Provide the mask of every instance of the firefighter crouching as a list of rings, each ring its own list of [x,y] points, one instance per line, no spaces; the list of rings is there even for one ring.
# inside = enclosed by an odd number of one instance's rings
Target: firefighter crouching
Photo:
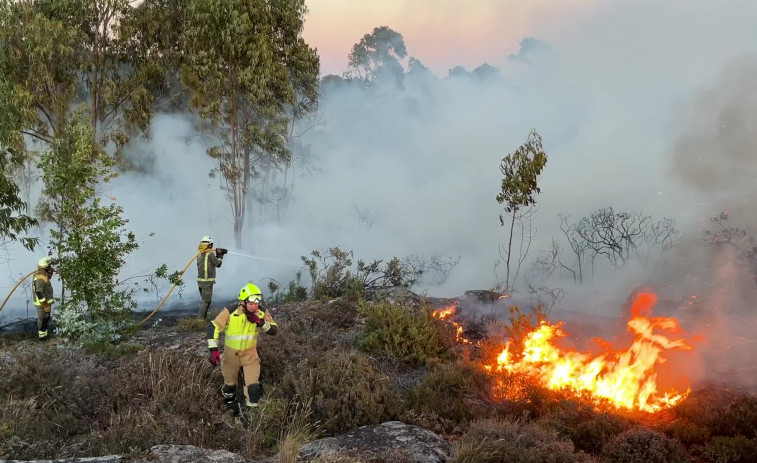
[[[48,332],[51,315],[52,305],[54,301],[52,284],[50,280],[55,271],[53,266],[56,261],[51,257],[46,256],[40,259],[38,263],[38,268],[33,277],[32,287],[33,303],[37,310],[38,319],[37,323],[39,340],[44,340],[48,338]]]
[[[227,406],[233,406],[236,401],[235,396],[239,367],[243,369],[245,383],[246,410],[257,407],[261,396],[261,387],[259,383],[260,369],[260,361],[257,351],[257,339],[260,332],[275,335],[278,328],[270,313],[261,306],[262,296],[260,289],[253,284],[248,284],[240,290],[238,305],[235,310],[222,309],[218,316],[209,324],[207,338],[210,353],[209,360],[215,367],[220,361],[224,384],[221,391]],[[225,332],[223,356],[218,353],[218,341],[220,332]]]

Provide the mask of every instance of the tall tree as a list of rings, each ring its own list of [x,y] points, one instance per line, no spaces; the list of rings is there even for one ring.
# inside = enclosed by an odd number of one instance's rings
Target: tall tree
[[[500,169],[503,175],[500,192],[496,197],[497,202],[505,205],[504,212],[510,216],[507,250],[505,256],[506,271],[505,290],[511,290],[515,282],[510,280],[511,269],[512,247],[516,220],[530,216],[528,208],[536,204],[535,196],[541,191],[538,185],[538,178],[547,162],[547,155],[543,149],[541,136],[533,129],[523,144],[516,150],[502,159]],[[506,222],[502,213],[499,217],[501,226],[505,226]],[[521,259],[525,258],[521,252]]]
[[[401,60],[408,56],[403,36],[387,26],[375,27],[372,33],[364,35],[358,43],[354,44],[348,57],[349,75],[354,78],[361,79],[367,86],[379,81],[392,82],[401,86],[404,70]]]
[[[182,69],[182,80],[191,92],[190,106],[198,110],[205,123],[205,128],[216,137],[217,143],[207,151],[218,163],[218,170],[225,181],[232,209],[236,245],[241,248],[251,180],[264,160],[280,166],[290,163],[291,152],[287,144],[287,137],[294,109],[298,107],[297,81],[301,78],[313,79],[313,89],[317,85],[318,63],[317,55],[301,37],[306,9],[303,0],[191,0],[187,10],[185,30],[185,63]]]

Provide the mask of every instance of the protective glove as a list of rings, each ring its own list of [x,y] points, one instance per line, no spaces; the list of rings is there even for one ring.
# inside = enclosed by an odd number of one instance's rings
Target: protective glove
[[[220,354],[218,350],[216,349],[212,349],[209,354],[208,360],[213,366],[217,366],[220,362]]]
[[[258,310],[258,311],[250,313],[247,313],[246,316],[249,322],[252,323],[256,324],[258,327],[262,327],[265,323],[264,319],[265,315],[262,311]]]
[[[217,257],[222,258],[223,256],[224,255],[228,253],[228,250],[224,248],[217,248],[215,249],[216,255]]]

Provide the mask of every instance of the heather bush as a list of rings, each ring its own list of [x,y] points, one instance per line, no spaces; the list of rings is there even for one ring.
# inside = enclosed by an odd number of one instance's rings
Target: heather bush
[[[696,391],[674,408],[675,415],[710,431],[710,435],[731,437],[741,435],[750,438],[757,436],[757,397],[732,391],[712,389]]]
[[[418,412],[429,411],[443,419],[458,423],[465,422],[477,417],[484,417],[496,412],[496,407],[488,400],[489,392],[489,385],[486,375],[475,365],[463,362],[441,364],[432,369],[419,385],[409,392],[409,400],[412,408]]]
[[[396,394],[390,388],[390,379],[377,371],[366,356],[358,352],[334,349],[316,357],[306,358],[288,366],[280,384],[282,394],[286,397],[299,397],[301,401],[310,403],[312,408],[311,421],[320,423],[324,432],[331,434],[347,431],[358,426],[379,423],[396,416],[399,410],[399,401]]]
[[[710,437],[710,431],[705,427],[682,418],[683,419],[677,419],[671,422],[661,424],[657,429],[669,437],[677,440],[688,447],[698,445],[702,445],[708,441]]]
[[[580,451],[575,453],[573,444],[569,441],[561,440],[555,433],[549,432],[533,424],[520,420],[495,420],[489,419],[473,422],[468,430],[455,445],[452,459],[454,463],[562,463],[588,463],[592,461],[588,455]]]
[[[757,461],[757,439],[748,439],[743,436],[739,435],[734,437],[727,437],[719,436],[715,437],[701,450],[701,454],[709,461],[713,463],[744,463]]]
[[[427,307],[417,309],[385,303],[362,303],[359,310],[366,318],[364,336],[359,342],[360,347],[369,352],[392,357],[411,364],[422,365],[429,359],[436,358],[450,357],[449,350],[455,343],[455,336],[456,330],[454,326],[432,316],[433,311]]]
[[[594,454],[601,453],[605,445],[617,435],[631,427],[631,421],[617,414],[605,411],[598,411],[592,402],[576,398],[561,401],[554,412],[544,417],[543,421],[544,425],[557,431],[560,436],[568,438],[572,441],[576,448]]]
[[[608,463],[680,463],[691,461],[680,443],[656,431],[643,427],[634,427],[623,432],[606,444],[604,451],[604,457]]]

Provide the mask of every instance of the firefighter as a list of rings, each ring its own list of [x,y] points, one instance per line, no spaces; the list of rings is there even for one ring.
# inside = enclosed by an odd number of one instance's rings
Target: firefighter
[[[209,323],[207,335],[210,363],[215,366],[220,362],[224,383],[221,390],[226,405],[230,407],[234,406],[239,368],[242,368],[244,379],[245,409],[250,410],[258,406],[262,391],[259,383],[260,369],[260,361],[257,351],[257,339],[260,332],[275,335],[278,328],[270,313],[261,306],[262,296],[260,289],[250,282],[240,290],[238,304],[235,310],[223,309],[214,320]],[[218,353],[218,341],[220,332],[225,332],[223,356]]]
[[[46,256],[39,260],[37,270],[34,274],[32,283],[33,303],[37,310],[38,319],[37,323],[39,340],[44,340],[48,338],[48,330],[51,317],[51,313],[52,305],[54,301],[52,284],[50,280],[55,270],[53,266],[55,261],[52,257]]]
[[[204,236],[201,241],[198,247],[200,254],[197,259],[198,279],[198,287],[201,299],[200,309],[198,315],[199,318],[206,319],[208,309],[211,303],[213,290],[213,286],[216,278],[216,268],[220,268],[223,262],[223,257],[228,251],[223,248],[213,249],[213,241],[210,236]]]

